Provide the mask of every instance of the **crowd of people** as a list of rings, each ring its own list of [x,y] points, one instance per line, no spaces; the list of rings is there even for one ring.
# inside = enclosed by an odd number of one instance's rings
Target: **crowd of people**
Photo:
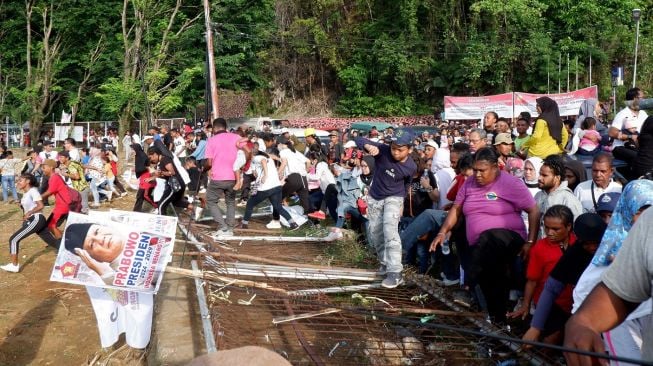
[[[418,134],[410,126],[367,131],[333,130],[323,142],[314,128],[306,128],[301,136],[293,136],[288,129],[256,131],[242,128],[230,129],[221,117],[208,124],[186,125],[179,129],[153,126],[142,139],[129,132],[121,143],[132,147],[125,152],[125,159],[133,161],[137,192],[133,211],[150,211],[165,216],[171,206],[184,210],[196,220],[209,215],[216,224],[215,238],[234,236],[234,228],[248,229],[254,209],[266,201],[272,208],[272,218],[265,228],[295,230],[306,223],[327,220],[331,226],[355,230],[378,258],[384,288],[402,286],[405,265],[438,278],[444,286],[457,286],[453,292],[456,302],[485,311],[490,322],[503,327],[514,319],[532,319],[523,339],[559,344],[567,337],[568,343],[580,348],[603,350],[596,342],[595,332],[604,331],[603,340],[611,355],[642,359],[642,338],[650,335],[652,323],[649,281],[632,294],[633,280],[623,280],[612,264],[621,248],[630,250],[625,264],[640,263],[650,257],[648,249],[628,249],[629,232],[653,201],[653,134],[653,117],[638,109],[643,93],[635,87],[626,93],[627,107],[608,122],[597,100],[585,100],[574,120],[562,120],[555,101],[545,96],[537,99],[537,118],[523,112],[514,122],[489,111],[477,127],[450,121]],[[10,170],[18,163],[8,151],[0,161],[5,202],[14,176],[19,177],[15,185],[24,192],[21,203],[25,213],[25,225],[11,239],[12,262],[0,268],[17,273],[18,242],[31,233],[37,233],[54,246],[62,235],[58,227],[70,209],[75,193],[81,196],[81,212],[98,206],[101,196],[109,199],[126,191],[118,178],[118,157],[108,140],[86,149],[78,149],[73,139],[67,139],[61,152],[54,151],[49,140],[44,142],[42,151],[30,151],[20,170]],[[619,297],[626,304],[645,302],[614,330],[605,325],[593,328],[587,315],[605,308],[591,303],[607,296]],[[47,220],[40,214],[49,195],[55,195],[55,209]],[[614,319],[623,319],[632,305],[617,309]],[[650,260],[646,271],[636,272],[643,278],[653,272]],[[236,207],[245,207],[241,221],[236,220]],[[583,324],[585,334],[570,328],[570,324]],[[571,363],[581,361],[570,355]]]

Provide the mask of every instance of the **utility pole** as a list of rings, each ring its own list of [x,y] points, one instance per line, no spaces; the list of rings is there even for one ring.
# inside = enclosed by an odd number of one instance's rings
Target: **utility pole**
[[[217,80],[215,66],[213,44],[213,35],[210,16],[210,6],[208,0],[203,0],[206,32],[207,58],[210,84],[211,102],[212,106],[210,119],[209,123],[219,116],[218,92],[217,85]]]
[[[588,87],[592,85],[592,55],[590,51],[589,58],[589,82]]]
[[[570,90],[570,62],[569,53],[567,53],[567,92],[571,91]]]
[[[558,78],[558,94],[562,93],[561,92],[561,53],[559,53]]]

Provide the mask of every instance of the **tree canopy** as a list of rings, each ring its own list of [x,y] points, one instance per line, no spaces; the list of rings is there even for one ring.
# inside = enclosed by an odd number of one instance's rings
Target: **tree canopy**
[[[484,95],[508,91],[545,92],[567,91],[567,74],[572,88],[598,84],[602,99],[611,94],[610,70],[614,65],[625,66],[627,85],[618,89],[622,94],[632,82],[635,36],[635,25],[630,12],[641,4],[634,0],[318,0],[211,0],[212,24],[219,88],[252,93],[251,114],[275,113],[281,115],[298,108],[306,113],[331,113],[342,116],[431,114],[441,106],[443,95]],[[76,120],[119,120],[125,123],[137,118],[192,115],[192,111],[205,100],[205,35],[202,2],[187,0],[57,0],[0,1],[0,117],[32,122],[33,128],[71,109]],[[646,9],[642,9],[637,85],[645,89],[651,88],[653,71],[649,64],[652,26]]]

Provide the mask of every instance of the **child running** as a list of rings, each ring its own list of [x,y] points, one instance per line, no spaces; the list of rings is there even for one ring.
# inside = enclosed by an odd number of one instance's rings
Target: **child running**
[[[26,173],[20,176],[16,183],[17,188],[25,192],[22,197],[20,203],[23,210],[23,223],[20,229],[13,234],[10,238],[9,245],[11,259],[11,263],[1,266],[0,267],[3,271],[18,273],[20,268],[18,262],[18,254],[20,241],[32,234],[37,233],[45,229],[47,224],[47,220],[41,211],[44,207],[41,196],[38,191],[38,182],[34,175]]]

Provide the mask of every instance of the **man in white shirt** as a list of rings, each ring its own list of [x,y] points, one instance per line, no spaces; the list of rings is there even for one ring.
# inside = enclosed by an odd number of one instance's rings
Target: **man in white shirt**
[[[58,155],[57,151],[53,150],[54,145],[54,141],[44,141],[43,146],[44,150],[39,153],[39,157],[40,161],[44,161],[50,159],[57,161],[57,157]]]
[[[592,164],[592,179],[587,181],[581,182],[575,189],[574,194],[581,203],[584,212],[595,212],[599,201],[599,197],[604,193],[614,192],[621,193],[623,188],[621,184],[611,179],[613,175],[612,155],[605,153],[599,153],[594,158]]]
[[[81,158],[79,151],[76,147],[76,140],[73,138],[66,138],[64,141],[64,150],[69,152],[70,160],[80,162]]]
[[[186,157],[186,144],[185,140],[177,128],[173,128],[170,132],[173,139],[174,154],[178,157],[181,158]]]
[[[616,115],[608,132],[609,137],[614,138],[612,152],[615,158],[625,161],[630,166],[638,153],[634,150],[624,147],[624,141],[631,139],[636,140],[637,136],[624,131],[627,120],[637,127],[637,132],[640,132],[642,124],[648,116],[646,112],[639,109],[639,100],[645,97],[643,91],[638,88],[631,88],[626,93],[626,102],[627,106]]]

